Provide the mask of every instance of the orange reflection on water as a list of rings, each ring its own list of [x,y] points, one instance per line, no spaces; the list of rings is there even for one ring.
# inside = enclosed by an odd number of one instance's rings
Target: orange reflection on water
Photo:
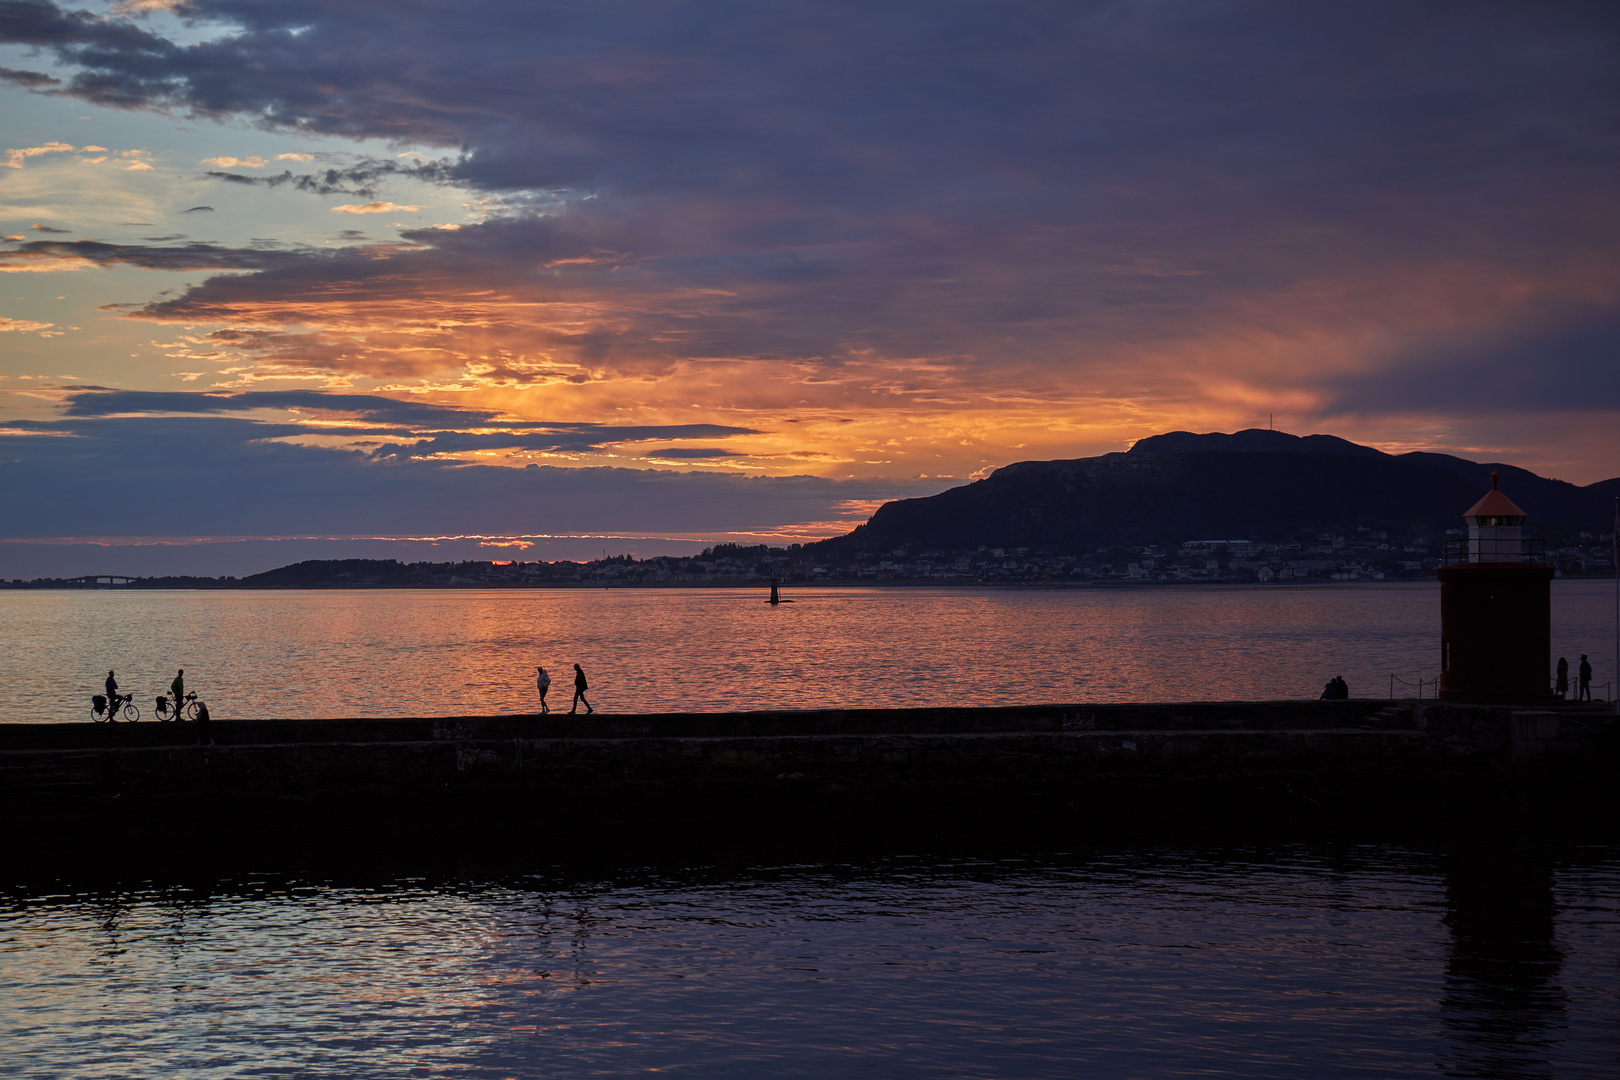
[[[464,715],[535,712],[535,667],[550,670],[552,709],[568,710],[575,661],[588,673],[592,705],[615,714],[686,711],[1314,698],[1330,676],[1344,675],[1356,697],[1386,695],[1390,676],[1434,678],[1438,654],[1438,592],[1434,584],[1418,583],[1321,587],[1016,590],[941,588],[788,588],[793,604],[768,606],[765,589],[605,589],[0,593],[0,610],[19,645],[0,657],[0,683],[9,690],[7,720],[80,720],[109,667],[138,701],[156,695],[181,666],[217,718]],[[1556,582],[1554,592],[1553,655],[1578,655],[1609,635],[1612,600],[1604,582]]]

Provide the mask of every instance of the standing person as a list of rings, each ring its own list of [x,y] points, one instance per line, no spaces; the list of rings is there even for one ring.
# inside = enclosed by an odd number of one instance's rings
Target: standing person
[[[579,664],[575,662],[574,666],[575,676],[574,682],[575,688],[573,706],[570,710],[571,714],[577,711],[577,706],[581,701],[586,704],[588,714],[595,711],[585,697],[588,686],[585,674]]]
[[[118,685],[113,671],[109,670],[107,677],[104,684],[106,696],[109,702],[113,701],[117,697]]]
[[[205,702],[198,701],[197,706],[196,722],[197,726],[197,745],[201,746],[205,744],[211,746],[215,744],[211,726],[211,717]]]
[[[1592,668],[1586,654],[1582,654],[1578,670],[1579,682],[1578,700],[1591,701],[1590,683],[1592,676]]]
[[[546,701],[546,697],[551,683],[551,678],[544,667],[537,667],[536,683],[542,709],[542,714],[550,712]]]
[[[184,703],[184,670],[180,669],[170,685],[171,697],[177,718],[180,710]]]
[[[1556,697],[1563,699],[1567,697],[1569,669],[1567,658],[1559,657],[1556,668],[1555,686],[1554,690]]]

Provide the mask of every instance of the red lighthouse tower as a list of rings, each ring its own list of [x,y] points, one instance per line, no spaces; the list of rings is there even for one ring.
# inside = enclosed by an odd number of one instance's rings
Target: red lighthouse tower
[[[1441,586],[1441,701],[1483,704],[1530,704],[1547,698],[1550,655],[1550,584],[1554,572],[1546,564],[1542,543],[1521,536],[1525,513],[1498,489],[1498,473],[1491,473],[1491,490],[1464,514],[1468,527],[1468,540],[1448,542],[1443,566],[1437,571]]]

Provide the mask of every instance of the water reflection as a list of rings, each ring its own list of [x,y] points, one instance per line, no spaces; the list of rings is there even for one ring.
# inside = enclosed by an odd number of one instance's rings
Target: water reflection
[[[1596,847],[1582,855],[1573,905],[1555,900],[1566,872],[1528,846],[1504,854],[1487,846],[1444,853],[1388,845],[1292,844],[1271,849],[1139,847],[1061,855],[875,856],[859,862],[717,866],[702,860],[588,869],[507,864],[413,878],[378,869],[181,877],[91,888],[65,883],[10,890],[0,916],[0,1029],[10,1075],[33,1077],[126,1075],[567,1078],[672,1070],[710,1077],[922,1076],[1324,1078],[1432,1073],[1512,1079],[1597,1074],[1612,1063],[1612,919],[1620,903],[1620,849]]]
[[[1453,853],[1445,861],[1446,924],[1452,936],[1441,1008],[1452,1049],[1447,1065],[1447,1075],[1515,1080],[1550,1080],[1555,1074],[1548,1059],[1565,1024],[1566,996],[1558,981],[1564,957],[1557,943],[1553,859],[1528,840],[1504,839],[1501,843]]]
[[[683,711],[1316,697],[1329,675],[1343,674],[1356,697],[1387,694],[1391,672],[1434,676],[1438,592],[1433,584],[1389,584],[1369,587],[1218,588],[1052,591],[949,589],[815,589],[776,609],[742,589],[311,592],[0,592],[0,619],[11,632],[0,658],[0,684],[11,691],[0,721],[85,720],[89,695],[110,667],[146,702],[183,666],[217,717],[429,716],[530,712],[535,664],[566,672],[578,660],[591,675],[593,705],[612,713]],[[1558,582],[1554,588],[1554,650],[1575,654],[1609,625],[1612,603],[1601,582]]]

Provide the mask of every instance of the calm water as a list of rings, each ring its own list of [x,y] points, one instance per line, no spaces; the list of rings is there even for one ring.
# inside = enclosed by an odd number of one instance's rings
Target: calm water
[[[1467,844],[1295,844],[1211,849],[1166,843],[1059,853],[883,854],[835,859],[671,854],[651,864],[605,855],[587,867],[544,855],[368,854],[361,837],[340,869],[287,856],[175,850],[173,860],[224,859],[231,869],[152,867],[98,876],[0,864],[0,1072],[19,1077],[575,1078],[667,1073],[696,1077],[1297,1078],[1448,1076],[1540,1080],[1620,1074],[1620,844],[1576,846],[1494,834]],[[109,665],[146,698],[183,665],[220,716],[439,714],[528,710],[532,665],[586,664],[601,708],[627,710],[1313,696],[1328,674],[1343,672],[1356,690],[1386,691],[1390,672],[1431,677],[1439,598],[1430,585],[1341,588],[1025,592],[873,589],[809,591],[777,610],[736,591],[0,593],[0,680],[7,720],[74,719]],[[1555,583],[1555,652],[1593,652],[1603,682],[1613,598],[1606,583]],[[566,823],[534,822],[536,851]]]
[[[553,672],[552,701],[570,702],[572,662],[580,662],[591,678],[593,704],[613,712],[1155,700],[1242,700],[1314,697],[1332,674],[1343,674],[1356,696],[1384,696],[1395,673],[1412,683],[1438,674],[1438,586],[1428,583],[1323,587],[1028,591],[947,589],[808,589],[794,592],[797,603],[770,608],[759,592],[738,590],[592,590],[213,592],[0,592],[6,647],[0,654],[0,720],[82,720],[109,667],[147,709],[181,666],[218,718],[489,714],[532,711],[534,665]],[[1602,581],[1554,582],[1553,655],[1592,654],[1599,686],[1612,679],[1613,585]]]
[[[1613,1077],[1620,1065],[1620,849],[1598,845],[1545,856],[1536,845],[1507,839],[1483,849],[1448,851],[1386,845],[1208,850],[1152,848],[1020,857],[884,857],[844,863],[567,872],[553,867],[421,877],[336,878],[316,872],[141,880],[89,888],[62,881],[33,881],[0,891],[0,1040],[8,1077],[572,1078],[666,1073],[694,1077],[1461,1077],[1530,1078]]]

